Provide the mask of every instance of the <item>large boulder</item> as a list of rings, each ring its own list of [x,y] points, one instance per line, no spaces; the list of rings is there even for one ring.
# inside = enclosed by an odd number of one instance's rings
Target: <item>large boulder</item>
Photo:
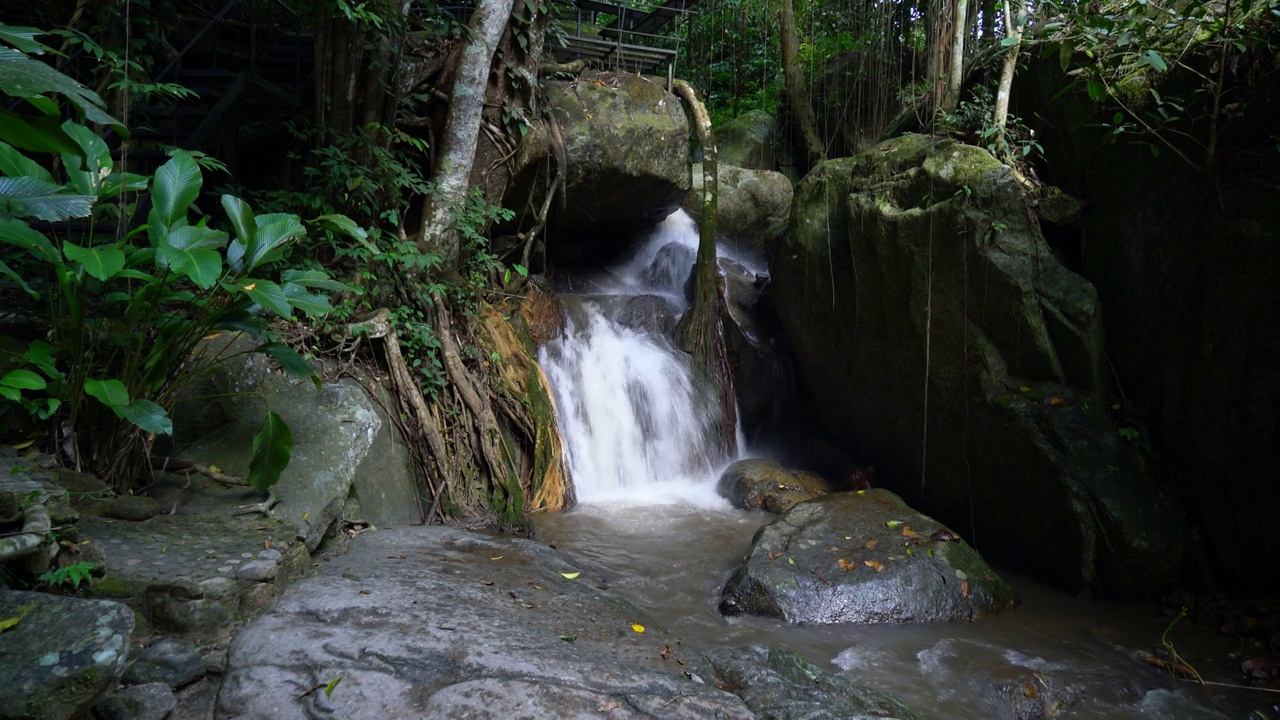
[[[717,233],[746,242],[754,247],[761,245],[768,229],[774,224],[784,221],[789,214],[793,191],[791,183],[783,174],[774,171],[745,169],[724,163],[718,163],[716,229]],[[683,204],[685,211],[697,221],[701,222],[704,194],[704,179],[701,164],[695,164],[692,173],[692,187]]]
[[[776,513],[786,512],[799,503],[828,494],[832,491],[825,479],[818,475],[802,471],[791,471],[772,460],[762,459],[747,459],[732,463],[722,473],[717,482],[717,492],[736,507],[744,509],[762,509]]]
[[[115,685],[124,668],[134,627],[134,613],[127,605],[103,600],[90,600],[39,593],[0,590],[0,620],[6,625],[0,640],[0,717],[39,720],[61,720],[86,716],[90,708]]]
[[[982,149],[939,138],[904,135],[858,156],[822,163],[798,188],[788,231],[773,250],[771,266],[779,315],[825,428],[919,506],[946,521],[974,529],[988,554],[1061,587],[1141,594],[1163,586],[1177,570],[1183,549],[1181,520],[1152,472],[1132,429],[1120,427],[1107,415],[1100,304],[1092,286],[1054,260],[1010,170]]]
[[[724,588],[719,609],[727,615],[748,614],[779,618],[796,624],[877,623],[971,620],[1013,608],[1017,601],[1014,592],[971,547],[944,526],[907,506],[899,497],[884,489],[830,495],[797,505],[758,532],[747,557]]]
[[[625,248],[619,243],[654,225],[678,208],[689,188],[689,127],[680,100],[652,81],[639,75],[590,71],[571,81],[550,80],[542,83],[552,121],[558,123],[566,160],[563,192],[566,204],[553,203],[546,248],[553,258],[570,261],[615,257]],[[504,205],[523,208],[530,196],[540,199],[545,190],[543,162],[554,157],[552,136],[545,127],[535,126],[525,137],[514,161],[519,170],[513,195]]]
[[[719,160],[728,164],[755,170],[776,170],[778,163],[774,147],[777,143],[776,121],[773,115],[763,110],[751,110],[715,128],[714,131]]]
[[[442,527],[401,527],[362,535],[351,543],[348,554],[323,565],[320,576],[294,585],[274,608],[240,633],[231,645],[223,684],[218,694],[216,717],[283,720],[329,716],[353,719],[399,717],[480,718],[756,718],[912,717],[907,709],[887,696],[860,689],[788,654],[756,650],[717,653],[706,659],[690,642],[680,642],[638,608],[601,587],[603,570],[536,542]],[[791,702],[818,709],[839,707],[844,713],[789,713]],[[761,687],[745,687],[742,678],[760,678]]]

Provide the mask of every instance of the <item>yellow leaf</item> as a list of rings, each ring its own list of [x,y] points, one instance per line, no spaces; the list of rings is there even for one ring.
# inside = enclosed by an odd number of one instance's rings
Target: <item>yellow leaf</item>
[[[867,560],[863,562],[866,565],[873,568],[877,572],[882,572],[884,568],[883,564],[877,561],[873,560]]]
[[[852,562],[845,559],[839,559],[838,564],[842,569],[848,571],[856,569],[856,565]]]
[[[631,627],[632,630],[637,633],[641,633],[645,632],[645,626],[638,624],[632,624]]]
[[[902,536],[910,538],[920,538],[919,534],[914,531],[908,526],[904,526],[902,530]]]
[[[13,627],[21,621],[22,617],[14,617],[3,620],[0,620],[0,633]]]
[[[222,469],[218,466],[214,465],[210,465],[209,468],[210,471],[216,473],[221,473]]]
[[[29,447],[34,443],[34,439],[30,439],[32,440],[28,440],[13,444],[11,447],[16,450],[20,450]]]
[[[206,341],[210,341],[217,338],[221,335],[221,331],[214,331],[209,333],[202,337],[202,340]]]
[[[847,540],[851,540],[851,536],[844,536],[844,539]]]
[[[497,555],[499,556],[494,556],[490,558],[490,560],[495,561],[500,560],[505,556],[501,555]]]
[[[565,573],[561,573],[564,578],[568,579],[576,579],[580,574],[580,570],[579,572]]]
[[[256,288],[256,283],[251,283],[242,288],[246,291],[250,291]]]
[[[309,512],[304,512],[301,517],[302,520],[307,520],[309,517]]]

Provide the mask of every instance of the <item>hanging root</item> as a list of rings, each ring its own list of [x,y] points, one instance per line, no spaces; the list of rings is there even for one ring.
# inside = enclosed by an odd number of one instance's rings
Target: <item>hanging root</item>
[[[556,161],[556,173],[548,188],[534,226],[528,233],[523,250],[521,263],[527,269],[530,265],[531,255],[537,236],[545,228],[552,202],[563,185],[564,177],[567,170],[567,154],[557,121],[554,116],[548,118],[547,123],[551,136],[553,149]]]

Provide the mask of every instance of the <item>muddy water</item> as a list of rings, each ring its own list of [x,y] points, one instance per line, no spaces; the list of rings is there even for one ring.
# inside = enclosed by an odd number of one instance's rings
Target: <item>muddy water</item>
[[[894,692],[925,718],[988,720],[1009,717],[1010,700],[1001,698],[1001,686],[1018,693],[1027,678],[1039,678],[1055,687],[1068,687],[1076,701],[1059,717],[1088,719],[1239,720],[1269,699],[1242,691],[1203,688],[1170,678],[1135,661],[1136,651],[1153,651],[1170,620],[1155,606],[1074,598],[1005,572],[1022,597],[1022,607],[1006,616],[968,624],[802,627],[756,618],[722,618],[715,609],[720,588],[749,546],[753,533],[769,516],[712,507],[683,504],[588,505],[567,513],[538,518],[539,538],[604,568],[606,586],[645,609],[670,632],[703,645],[733,646],[761,642],[796,650],[823,667],[867,685]],[[1179,652],[1210,680],[1232,681],[1225,638],[1182,623],[1169,635]]]

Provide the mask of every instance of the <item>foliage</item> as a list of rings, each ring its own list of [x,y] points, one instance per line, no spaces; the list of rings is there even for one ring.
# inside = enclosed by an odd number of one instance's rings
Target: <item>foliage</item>
[[[326,296],[311,291],[346,289],[321,270],[280,267],[286,247],[307,233],[297,215],[278,213],[256,215],[242,199],[224,194],[220,201],[234,235],[210,227],[210,219],[195,209],[204,178],[197,156],[178,150],[150,178],[117,170],[105,141],[84,125],[69,119],[58,127],[76,150],[59,154],[59,175],[8,143],[0,142],[0,239],[11,248],[0,268],[44,314],[50,341],[36,340],[8,360],[13,367],[0,380],[0,394],[42,420],[58,413],[69,431],[62,446],[72,448],[73,461],[85,463],[121,486],[134,481],[154,436],[173,432],[168,412],[184,390],[221,356],[200,350],[199,343],[224,331],[242,331],[265,340],[254,349],[275,358],[290,374],[308,376],[314,373],[294,351],[267,338],[269,316],[290,318],[297,309],[310,316],[322,316],[331,309]],[[115,202],[117,218],[127,218],[144,206],[141,193],[151,202],[145,225],[99,227],[101,208]],[[268,485],[278,479],[279,453],[288,447],[275,443],[254,450],[274,454],[258,479]],[[320,217],[318,224],[351,230],[353,223],[343,216]],[[79,220],[42,231],[39,223]]]
[[[1049,52],[1056,52],[1063,71],[1072,79],[1067,89],[1082,88],[1091,100],[1111,107],[1110,120],[1104,124],[1112,139],[1125,138],[1148,147],[1157,156],[1163,147],[1197,168],[1214,165],[1217,144],[1226,120],[1257,99],[1258,78],[1274,71],[1276,29],[1280,26],[1280,0],[1193,0],[1183,3],[1107,3],[1101,6],[1055,5],[1056,15],[1040,27],[1036,40]]]
[[[940,123],[940,130],[972,136],[982,146],[997,156],[1005,156],[1005,160],[1022,161],[1032,160],[1032,156],[1042,156],[1043,148],[1035,138],[1035,132],[1016,116],[1009,116],[1003,128],[995,126],[992,121],[994,104],[991,90],[981,84],[973,88],[969,98],[960,102],[955,112],[944,114]]]
[[[68,584],[77,589],[81,582],[87,582],[91,576],[91,572],[96,565],[91,562],[79,562],[38,575],[37,580],[52,587],[56,587]]]

